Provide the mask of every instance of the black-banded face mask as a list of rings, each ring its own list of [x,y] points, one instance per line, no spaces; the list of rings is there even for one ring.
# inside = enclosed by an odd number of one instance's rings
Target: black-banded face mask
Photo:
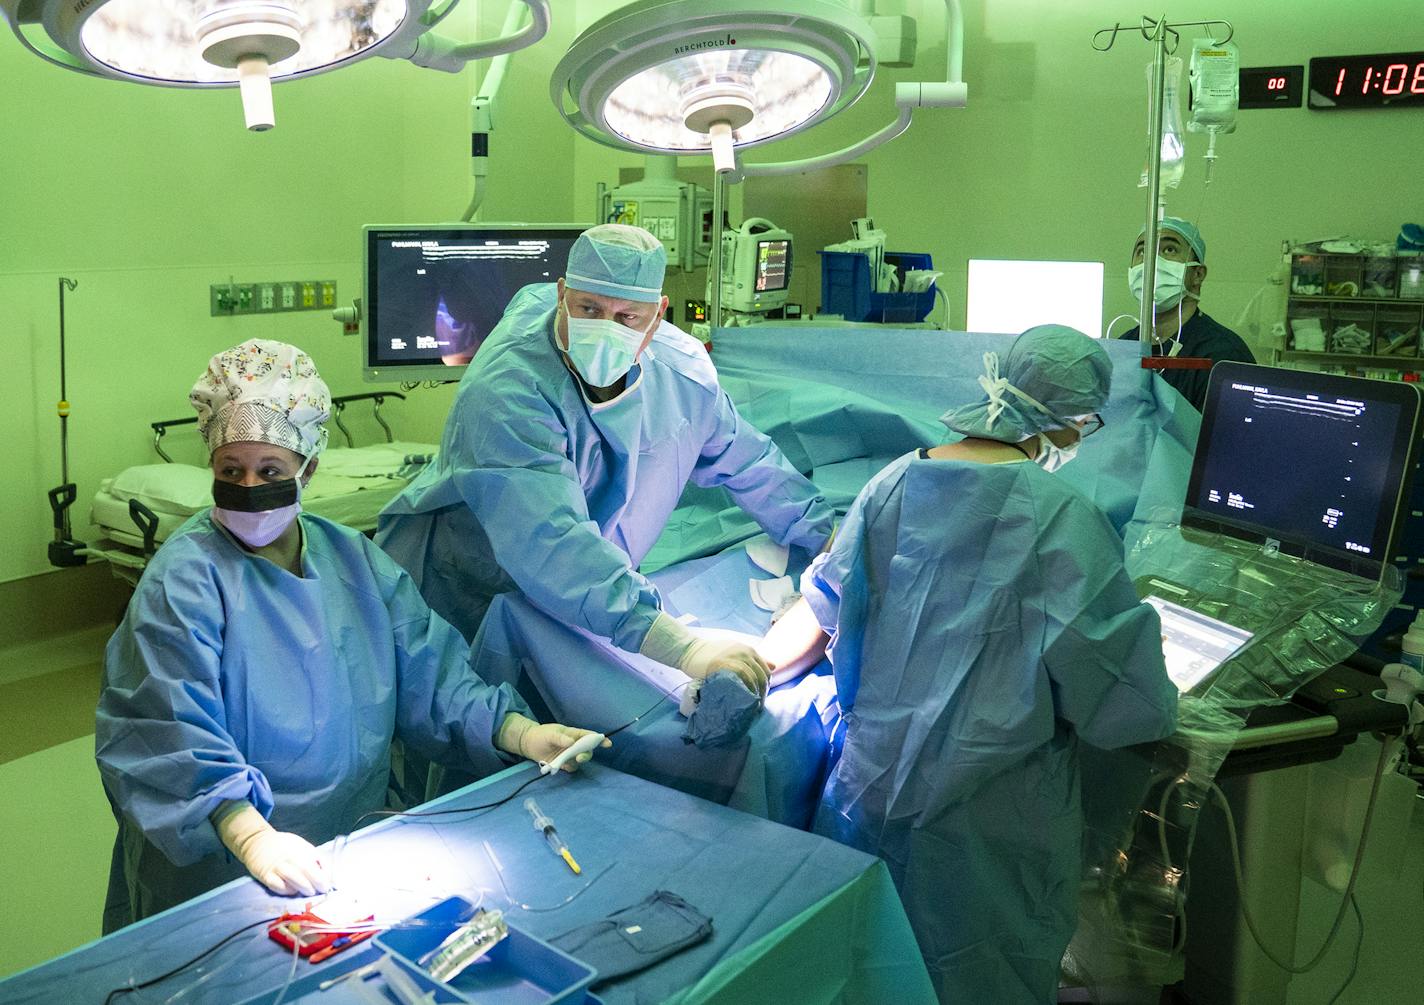
[[[293,522],[301,510],[301,478],[311,461],[309,456],[303,462],[295,478],[247,486],[217,479],[213,483],[214,517],[251,549],[261,548],[277,539]]]
[[[234,512],[253,513],[277,510],[294,504],[299,500],[298,483],[296,477],[252,486],[243,485],[218,479],[214,480],[212,491],[215,506],[220,509]]]

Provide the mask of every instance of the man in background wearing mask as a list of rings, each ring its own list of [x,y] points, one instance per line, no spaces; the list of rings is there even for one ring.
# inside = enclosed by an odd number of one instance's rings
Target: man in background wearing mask
[[[1256,360],[1241,337],[1199,309],[1200,291],[1206,274],[1204,241],[1196,227],[1180,218],[1166,217],[1160,222],[1154,295],[1155,317],[1151,353],[1160,356],[1209,358],[1214,361],[1228,360],[1252,363]],[[1199,369],[1165,369],[1157,372],[1199,411],[1203,406],[1210,371]],[[1129,270],[1129,288],[1135,300],[1140,303],[1144,280],[1144,232],[1138,235]],[[1135,328],[1121,336],[1127,339],[1140,339],[1139,329]]]
[[[584,233],[571,250],[565,275],[555,284],[533,284],[518,292],[462,381],[444,431],[439,457],[381,515],[377,542],[412,573],[428,603],[472,640],[494,595],[515,589],[554,618],[701,679],[721,668],[736,672],[754,692],[764,693],[771,667],[746,644],[704,639],[662,611],[658,590],[636,569],[664,527],[687,482],[722,487],[777,542],[818,552],[830,535],[833,513],[813,485],[794,469],[770,440],[744,420],[724,391],[702,345],[661,318],[668,302],[661,293],[667,251],[642,228],[605,223]]]

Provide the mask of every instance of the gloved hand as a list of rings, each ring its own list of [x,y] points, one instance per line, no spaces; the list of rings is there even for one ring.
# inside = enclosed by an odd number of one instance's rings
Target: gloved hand
[[[256,879],[271,891],[280,895],[312,896],[330,890],[330,882],[315,847],[299,835],[274,829],[254,806],[243,801],[223,804],[210,818],[222,842]]]
[[[496,745],[509,753],[541,763],[549,762],[580,738],[594,732],[557,723],[539,724],[518,713],[511,713],[506,716],[496,740]],[[565,763],[561,770],[568,772],[576,771],[578,765],[591,759],[592,754],[585,752]],[[599,747],[611,747],[611,740],[605,739]]]
[[[639,653],[664,664],[675,666],[693,678],[704,679],[715,671],[725,669],[738,675],[756,695],[762,696],[766,694],[771,668],[752,647],[741,641],[703,638],[664,613],[660,613],[648,632]]]

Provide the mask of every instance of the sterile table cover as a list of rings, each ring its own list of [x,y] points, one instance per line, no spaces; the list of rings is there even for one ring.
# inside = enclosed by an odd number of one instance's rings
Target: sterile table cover
[[[387,922],[406,918],[453,893],[504,910],[514,925],[545,939],[604,917],[661,889],[672,891],[713,919],[713,937],[645,971],[599,989],[607,1005],[642,1003],[930,1003],[933,996],[904,914],[883,863],[860,852],[634,778],[593,762],[579,772],[536,782],[512,801],[485,812],[382,822],[340,847],[326,846],[341,899]],[[271,897],[251,879],[242,879],[0,983],[0,999],[12,1005],[35,1002],[100,1002],[112,988],[149,979],[179,965],[244,925],[303,908],[304,899]],[[269,941],[261,924],[191,970],[122,1000],[159,1001],[193,1002],[235,1002],[270,991],[274,999],[292,967],[290,954]],[[427,805],[426,810],[486,805],[508,795],[534,772],[529,765],[514,767]],[[535,796],[585,869],[576,877],[554,856],[520,804],[525,795]],[[374,951],[359,947],[321,964],[297,963],[299,979],[322,970],[335,976]]]
[[[865,482],[890,460],[914,449],[956,439],[937,419],[950,406],[982,400],[983,353],[1006,351],[1014,336],[915,329],[785,328],[768,325],[714,331],[712,358],[723,386],[745,418],[775,441],[793,465],[811,478],[842,513]],[[1183,502],[1201,417],[1169,384],[1141,366],[1143,347],[1139,341],[1105,341],[1114,369],[1109,401],[1102,412],[1106,424],[1059,474],[1101,506],[1118,533],[1125,533],[1137,513]],[[758,531],[720,490],[689,487],[663,534],[643,563],[644,572],[715,552]]]
[[[830,740],[837,716],[834,681],[826,667],[773,690],[747,735],[729,745],[704,748],[683,742],[686,721],[678,714],[678,699],[689,678],[681,672],[619,649],[599,638],[561,623],[516,594],[504,594],[493,601],[472,649],[472,667],[487,683],[511,682],[545,717],[607,732],[642,717],[614,738],[614,748],[598,756],[607,763],[644,778],[798,828],[808,828],[829,766]],[[686,563],[653,575],[669,614],[695,613],[701,626],[733,629],[760,635],[770,626],[770,614],[754,606],[746,583],[753,578],[771,578],[738,547],[715,557]]]

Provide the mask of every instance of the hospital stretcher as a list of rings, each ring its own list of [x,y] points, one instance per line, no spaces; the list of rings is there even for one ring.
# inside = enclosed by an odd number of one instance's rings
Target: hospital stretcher
[[[161,459],[159,463],[134,466],[102,480],[92,500],[91,520],[102,536],[82,549],[87,561],[108,561],[115,575],[135,584],[156,547],[198,510],[211,505],[212,472],[208,467],[178,462],[165,450],[165,437],[175,428],[196,424],[196,417],[151,422],[154,449]],[[304,510],[367,533],[374,531],[379,512],[437,452],[436,444],[397,440],[381,411],[388,398],[405,399],[399,392],[378,391],[333,398],[333,419],[344,441],[326,450],[302,497]],[[360,401],[372,401],[373,417],[385,433],[385,442],[358,446],[342,418],[348,405]]]

